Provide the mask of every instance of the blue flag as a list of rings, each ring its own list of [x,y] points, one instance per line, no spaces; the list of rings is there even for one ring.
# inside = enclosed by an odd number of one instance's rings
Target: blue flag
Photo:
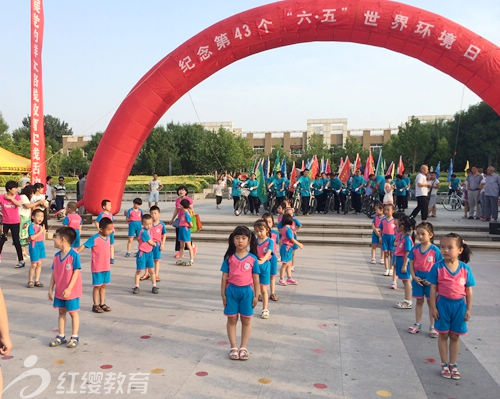
[[[435,169],[436,176],[439,180],[440,174],[440,161],[438,161],[438,163]]]
[[[281,171],[283,175],[284,178],[288,178],[287,173],[287,168],[286,159],[284,156],[281,163]]]
[[[264,162],[263,171],[265,178],[268,178],[269,176],[269,172],[270,166],[269,155]]]
[[[447,181],[450,182],[451,182],[451,176],[453,173],[453,159],[450,159],[450,163],[449,165]]]

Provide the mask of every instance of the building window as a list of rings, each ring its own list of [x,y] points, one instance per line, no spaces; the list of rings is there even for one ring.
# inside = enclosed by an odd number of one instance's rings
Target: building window
[[[265,150],[264,146],[254,146],[253,149],[254,153],[263,153]]]
[[[375,144],[371,144],[373,145],[370,145],[370,149],[372,152],[376,152],[381,150],[382,149],[382,145]]]

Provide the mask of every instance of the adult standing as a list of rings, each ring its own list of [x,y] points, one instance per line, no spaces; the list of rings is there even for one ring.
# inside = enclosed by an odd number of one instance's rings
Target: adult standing
[[[500,192],[500,176],[495,172],[495,168],[492,166],[487,167],[487,173],[485,177],[484,192],[484,203],[482,207],[483,211],[483,215],[486,221],[498,221],[498,200]]]
[[[405,170],[402,175],[402,179],[406,184],[406,189],[405,187],[406,193],[406,197],[404,200],[403,208],[404,210],[408,209],[408,203],[410,195],[411,189],[411,180],[408,173]]]
[[[249,194],[248,197],[250,213],[251,214],[255,213],[255,215],[259,215],[260,201],[259,203],[258,192],[258,187],[259,185],[257,179],[256,181],[256,176],[253,172],[249,178],[246,182],[246,186],[249,190]]]
[[[437,199],[437,195],[439,190],[440,184],[439,180],[435,171],[430,173],[430,178],[429,182],[431,186],[430,185],[429,194],[429,213],[431,217],[436,217],[436,213],[437,211],[436,207]]]
[[[65,201],[67,195],[66,192],[65,181],[64,176],[59,176],[58,184],[54,187],[55,192],[56,196],[55,200],[56,204],[56,210],[58,211],[64,208],[64,199]]]
[[[479,219],[478,200],[479,202],[480,187],[483,176],[479,172],[478,167],[472,167],[471,170],[472,174],[467,177],[466,182],[468,201],[468,205],[469,215],[468,219]]]
[[[240,179],[241,174],[237,172],[231,180],[232,180],[232,188],[231,192],[233,200],[233,207],[235,211],[236,209],[238,204],[241,196],[241,188],[242,182]]]
[[[356,169],[354,176],[352,177],[351,188],[352,201],[353,207],[356,213],[360,213],[362,205],[361,200],[362,188],[367,184],[361,173],[360,169]]]
[[[190,206],[189,208],[190,212],[194,214],[193,200],[188,196],[188,190],[185,185],[181,185],[176,190],[178,197],[175,202],[175,207],[170,223],[175,227],[176,231],[175,254],[175,259],[180,257],[179,249],[180,251],[179,232],[179,216],[185,211],[180,203],[184,198],[189,202]],[[191,241],[191,245],[195,255],[196,253],[196,245],[193,245]],[[183,249],[188,250],[188,248],[186,247]]]
[[[411,218],[415,218],[421,211],[421,217],[422,221],[426,221],[428,215],[429,201],[428,192],[431,185],[427,182],[428,166],[423,164],[420,168],[420,171],[415,180],[415,191],[417,203],[417,207],[413,210],[410,216]]]
[[[15,181],[9,181],[5,184],[6,194],[0,196],[0,203],[3,219],[3,232],[0,238],[0,257],[2,252],[5,241],[7,241],[7,234],[10,230],[12,236],[13,244],[16,250],[18,261],[16,268],[20,268],[25,266],[20,239],[20,220],[19,209],[22,205],[21,198],[18,194],[18,183]]]
[[[149,183],[148,190],[149,188],[149,196],[148,203],[149,207],[151,207],[154,201],[154,205],[158,206],[159,200],[159,192],[162,190],[163,186],[156,173],[153,173],[153,178]]]
[[[304,169],[301,176],[298,180],[296,184],[297,188],[299,188],[301,196],[301,207],[303,215],[309,216],[310,212],[310,206],[311,184],[311,180],[309,176],[309,169]]]
[[[55,198],[54,188],[52,185],[52,176],[47,176],[46,179],[46,190],[45,197],[48,202],[48,212],[52,211],[51,210],[52,202]]]

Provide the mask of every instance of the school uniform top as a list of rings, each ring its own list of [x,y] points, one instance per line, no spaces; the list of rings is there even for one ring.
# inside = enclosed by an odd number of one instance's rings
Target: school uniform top
[[[427,250],[422,253],[421,244],[417,244],[412,248],[408,257],[411,260],[413,260],[414,270],[417,272],[429,273],[433,265],[443,259],[439,248],[432,243]]]
[[[143,213],[142,209],[138,208],[139,209],[134,209],[133,207],[129,209],[128,209],[126,213],[126,217],[129,223],[130,222],[140,222],[142,219]]]
[[[64,219],[62,223],[65,226],[71,227],[75,230],[79,230],[79,229],[83,222],[81,216],[76,213],[72,213],[67,215]]]
[[[270,238],[266,238],[262,243],[258,243],[257,246],[257,254],[258,258],[262,259],[270,249],[273,253],[274,251],[274,241]],[[266,260],[269,261],[270,259]]]
[[[250,253],[249,253],[242,258],[239,258],[235,253],[223,261],[220,271],[228,274],[228,283],[237,286],[246,286],[253,285],[253,274],[260,274],[260,269],[257,257]]]
[[[385,216],[381,221],[379,225],[382,234],[391,235],[395,235],[395,230],[396,230],[394,218],[390,220],[388,220]]]
[[[57,252],[54,257],[52,268],[55,285],[55,298],[63,300],[69,300],[81,297],[82,295],[82,287],[81,272],[78,277],[67,299],[62,296],[63,292],[68,286],[75,270],[81,270],[80,255],[72,249],[63,257],[61,251]]]
[[[96,273],[110,270],[111,245],[111,241],[110,236],[104,237],[99,234],[95,234],[88,239],[84,244],[85,247],[91,249],[91,272]]]
[[[460,261],[457,269],[453,274],[447,267],[444,260],[441,260],[432,267],[427,279],[430,283],[437,286],[437,291],[438,295],[451,299],[460,299],[466,296],[466,288],[475,285],[475,280],[472,271],[468,265]]]
[[[240,186],[241,182],[239,179],[235,178],[232,182],[232,194],[233,198],[234,196],[238,197],[241,196],[241,188]]]
[[[137,238],[138,238],[139,245],[138,247],[139,251],[146,253],[148,253],[152,251],[153,247],[149,242],[151,240],[151,236],[149,231],[145,229],[142,229],[139,234]]]
[[[271,229],[271,240],[273,240],[274,244],[274,248],[276,251],[278,243],[280,242],[279,239],[279,232],[277,230]]]
[[[294,234],[295,234],[298,227],[299,229],[302,225],[300,221],[298,219],[294,218],[292,223],[291,228]],[[284,225],[283,224],[281,220],[280,220],[277,225],[277,227],[280,231],[282,229]]]
[[[36,237],[33,239],[30,237],[38,233],[39,233],[42,227],[41,225],[38,225],[34,223],[30,223],[30,224],[28,227],[28,234],[30,238],[30,241],[34,243],[37,242],[44,241],[44,234],[41,234]]]
[[[372,224],[377,228],[380,228],[380,224],[384,216],[380,216],[376,214],[373,218],[372,220]]]
[[[3,217],[3,224],[20,224],[20,219],[18,207],[9,199],[8,200],[5,193],[4,195],[0,195],[0,202],[1,210]],[[21,196],[17,195],[13,198],[18,201],[21,201]]]
[[[286,194],[286,180],[285,178],[281,178],[279,179],[275,179],[274,182],[273,186],[275,190],[276,194],[276,197],[284,197]]]
[[[189,211],[183,210],[185,211],[179,214],[178,213],[179,224],[178,222],[179,227],[187,227],[189,228],[192,221],[191,215],[190,215]]]
[[[156,242],[161,243],[164,235],[168,232],[167,231],[165,223],[160,221],[157,225],[153,225],[150,231],[151,238]]]
[[[246,185],[249,190],[250,190],[250,194],[249,195],[253,197],[257,197],[258,196],[258,192],[257,188],[258,186],[258,182],[259,181],[250,179],[246,181]],[[252,189],[253,188],[255,189]]]
[[[413,246],[413,242],[410,234],[405,234],[407,235],[400,234],[399,239],[395,247],[395,255],[398,256],[404,257],[404,256],[406,252],[410,252]]]
[[[302,176],[297,180],[299,191],[300,189],[300,194],[305,197],[309,197],[311,192],[310,191],[311,181],[310,177]]]
[[[287,248],[288,249],[294,245],[293,241],[292,240],[294,237],[294,233],[290,225],[286,225],[281,229],[281,233],[280,240],[282,246],[286,246]]]

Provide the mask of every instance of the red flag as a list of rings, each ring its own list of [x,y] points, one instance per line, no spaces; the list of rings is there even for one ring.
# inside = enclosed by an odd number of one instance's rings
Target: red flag
[[[391,162],[391,163],[388,168],[385,174],[385,176],[392,175],[393,167],[394,169],[394,162]]]
[[[374,173],[374,161],[373,156],[370,149],[369,155],[366,162],[364,172],[364,179],[368,181],[369,177],[369,175]]]
[[[42,87],[42,51],[44,27],[44,23],[43,0],[32,0],[31,3],[31,117],[30,126],[31,148],[31,183],[46,183],[46,160],[44,126],[43,85]]]
[[[350,176],[351,168],[351,164],[348,156],[347,156],[345,161],[344,161],[341,169],[339,175],[339,179],[343,182],[345,185]]]
[[[403,163],[402,156],[400,156],[397,169],[397,174],[398,174],[402,175],[404,172],[405,168]]]
[[[330,174],[331,172],[331,168],[330,163],[328,158],[326,161],[325,172],[326,174]]]
[[[302,160],[301,171],[304,171],[305,167],[305,163],[304,160]]]
[[[314,155],[313,160],[311,167],[310,175],[311,179],[315,179],[316,176],[319,172],[319,163],[316,155],[315,157]]]
[[[361,167],[361,161],[359,153],[357,153],[356,156],[354,170],[360,169]]]
[[[294,191],[294,185],[297,179],[297,171],[295,163],[295,161],[293,161],[292,172],[291,170],[290,178],[289,191],[292,192]]]
[[[344,160],[343,157],[341,157],[339,167],[339,174],[340,172],[341,171],[344,164]]]

